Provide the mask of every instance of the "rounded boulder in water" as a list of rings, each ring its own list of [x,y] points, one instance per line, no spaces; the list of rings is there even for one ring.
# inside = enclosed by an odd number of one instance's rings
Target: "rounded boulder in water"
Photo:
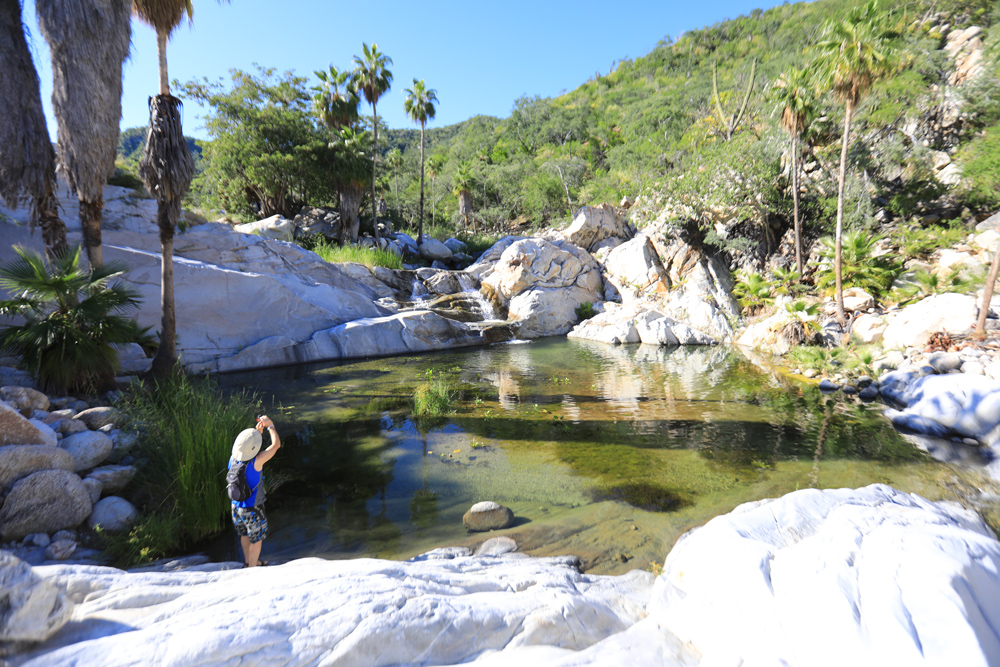
[[[491,501],[486,501],[474,504],[463,516],[463,523],[466,529],[473,532],[482,532],[509,527],[513,522],[514,516],[511,509]]]

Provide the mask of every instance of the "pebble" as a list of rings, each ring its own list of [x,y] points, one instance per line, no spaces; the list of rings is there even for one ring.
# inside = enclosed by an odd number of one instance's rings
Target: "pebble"
[[[823,379],[819,385],[819,389],[825,393],[835,392],[839,389],[839,385],[833,382],[828,379]]]
[[[813,379],[819,375],[818,371],[810,368],[805,370],[803,374],[804,378]]]

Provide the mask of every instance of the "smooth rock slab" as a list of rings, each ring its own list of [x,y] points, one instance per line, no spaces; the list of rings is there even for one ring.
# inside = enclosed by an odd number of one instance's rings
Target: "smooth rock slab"
[[[513,522],[514,516],[512,510],[500,504],[490,501],[484,501],[473,505],[463,516],[463,524],[468,531],[481,532],[509,527]]]
[[[34,473],[14,483],[0,510],[0,534],[4,541],[16,540],[35,532],[51,533],[59,530],[78,526],[91,514],[92,504],[89,493],[82,481],[76,474],[65,470],[47,470]]]
[[[991,446],[1000,440],[1000,382],[981,375],[954,374],[940,375],[920,375],[919,371],[900,371],[890,373],[883,377],[880,387],[881,394],[905,408],[901,411],[886,409],[883,413],[898,427],[929,435],[969,437]]]
[[[31,567],[7,552],[0,551],[0,642],[25,641],[41,641],[48,638],[58,630],[69,620],[73,607],[58,584],[50,580],[44,580],[33,572]]]

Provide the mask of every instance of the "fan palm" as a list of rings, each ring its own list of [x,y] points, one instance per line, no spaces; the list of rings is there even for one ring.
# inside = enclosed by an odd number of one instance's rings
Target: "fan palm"
[[[40,222],[47,251],[51,256],[66,251],[66,229],[58,214],[55,198],[55,154],[49,137],[41,101],[38,76],[31,57],[25,37],[20,2],[15,0],[0,3],[0,144],[3,148],[3,159],[0,163],[0,198],[15,208],[21,196],[26,194],[30,198],[32,210],[31,223]]]
[[[413,121],[419,123],[421,127],[420,178],[420,199],[418,223],[418,244],[422,244],[422,229],[424,206],[424,170],[425,128],[427,120],[433,119],[436,114],[435,104],[438,100],[434,89],[427,89],[423,80],[413,78],[413,87],[405,90],[407,95],[404,105],[404,110]]]
[[[355,68],[354,72],[357,88],[372,107],[373,113],[373,137],[371,190],[372,200],[372,220],[376,241],[379,237],[377,218],[376,193],[375,194],[378,145],[378,127],[377,102],[381,96],[390,89],[393,76],[388,67],[393,64],[393,60],[378,50],[376,42],[369,47],[368,43],[363,43],[363,56],[354,56]]]
[[[117,362],[117,355],[113,346],[134,342],[139,334],[136,325],[121,313],[138,307],[138,293],[122,283],[113,281],[124,273],[124,266],[110,263],[86,269],[80,266],[81,252],[79,246],[57,254],[48,262],[39,254],[16,245],[17,259],[0,269],[0,286],[20,296],[0,302],[0,315],[23,317],[25,324],[7,326],[0,333],[0,350],[16,355],[44,388],[57,391],[93,391],[101,388],[113,378]]]
[[[170,94],[166,48],[170,36],[186,15],[190,22],[193,18],[192,0],[132,0],[133,10],[139,19],[153,28],[156,32],[159,70],[159,94],[150,98],[150,122],[139,167],[139,174],[149,192],[156,197],[158,208],[157,220],[161,245],[161,290],[162,322],[158,352],[153,362],[153,374],[160,376],[170,373],[177,365],[176,334],[176,315],[173,284],[173,238],[181,210],[181,200],[188,190],[195,171],[194,163],[183,133],[179,99]]]
[[[313,104],[320,118],[327,127],[335,130],[347,126],[355,124],[358,119],[358,105],[360,100],[351,72],[347,70],[342,71],[331,65],[326,72],[320,70],[315,72],[322,85],[314,87]]]
[[[798,163],[798,140],[815,116],[816,112],[814,86],[808,71],[794,67],[780,77],[771,91],[771,98],[777,102],[777,110],[781,112],[780,125],[789,135],[791,143],[791,167],[794,210],[794,228],[796,267],[800,276],[804,273],[803,263],[799,204]]]
[[[453,192],[459,199],[459,216],[463,218],[465,227],[469,226],[469,217],[472,211],[471,189],[475,174],[471,163],[466,161],[459,164],[454,173],[452,178]]]
[[[58,163],[80,201],[80,217],[84,244],[91,266],[102,264],[101,227],[103,212],[103,187],[113,172],[118,143],[121,108],[123,64],[129,53],[131,33],[131,0],[35,0],[40,29],[50,48],[53,71],[52,104],[58,127]]]
[[[820,61],[825,67],[828,83],[834,93],[846,106],[839,176],[837,221],[835,238],[836,256],[834,264],[835,271],[837,316],[842,325],[845,321],[843,298],[841,243],[842,239],[846,166],[852,116],[858,104],[872,86],[874,82],[891,74],[894,69],[895,51],[892,40],[899,35],[887,27],[885,15],[878,14],[876,0],[872,0],[866,4],[852,9],[843,21],[827,23],[824,33],[824,37],[816,46],[820,53]]]
[[[368,153],[371,143],[371,134],[351,126],[344,126],[334,132],[334,140],[329,144],[333,152],[333,163],[334,181],[340,195],[341,232],[338,241],[342,244],[346,241],[356,243],[358,239],[359,221],[359,212],[369,174],[367,167]]]
[[[431,176],[432,182],[432,209],[431,224],[435,225],[436,203],[436,178],[442,171],[446,162],[445,155],[437,154],[428,159],[428,170]]]

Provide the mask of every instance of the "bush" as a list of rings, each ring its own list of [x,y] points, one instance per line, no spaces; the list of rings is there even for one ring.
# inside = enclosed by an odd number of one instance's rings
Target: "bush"
[[[893,240],[900,246],[901,254],[906,257],[926,257],[939,248],[950,248],[958,244],[964,239],[968,231],[959,219],[948,223],[944,226],[933,225],[926,227],[917,226],[911,227],[900,226]]]
[[[883,237],[861,230],[857,230],[842,235],[842,283],[844,288],[859,287],[878,298],[887,291],[895,278],[902,270],[901,262],[892,256],[885,255],[877,257],[871,256],[875,246]],[[835,249],[834,240],[828,236],[821,240],[820,256],[830,262],[817,273],[816,287],[820,289],[831,289],[835,284],[835,274],[834,267]]]
[[[740,276],[733,289],[733,294],[746,314],[753,315],[774,303],[772,293],[774,283],[765,279],[759,273],[751,272]]]
[[[418,417],[440,417],[446,415],[451,411],[450,406],[453,393],[444,381],[439,380],[420,384],[417,388],[414,397],[414,415]]]
[[[42,388],[59,393],[93,393],[104,388],[113,378],[118,364],[115,346],[137,341],[141,334],[135,323],[120,314],[139,307],[138,293],[119,282],[111,283],[125,272],[124,264],[109,263],[91,270],[80,266],[80,248],[76,247],[48,262],[39,253],[17,246],[18,259],[0,269],[0,286],[18,295],[13,299],[0,302],[0,315],[23,317],[25,324],[7,326],[0,333],[0,350],[19,357],[24,368],[34,376]]]
[[[981,137],[972,142],[961,154],[963,174],[968,180],[970,184],[967,196],[971,205],[990,210],[1000,207],[1000,124],[991,128]]]
[[[222,396],[212,381],[179,375],[149,384],[137,383],[118,406],[131,419],[128,427],[140,433],[134,452],[141,465],[135,481],[143,496],[137,503],[150,514],[134,528],[127,538],[117,537],[115,551],[130,565],[168,553],[218,532],[230,510],[230,502],[225,492],[225,474],[233,440],[236,434],[254,423],[254,416],[261,406],[257,396],[245,394]]]
[[[313,251],[325,261],[330,263],[353,262],[363,264],[370,269],[376,266],[380,266],[392,269],[402,269],[402,259],[390,251],[373,248],[368,248],[352,245],[338,246],[325,242],[320,242],[313,247]]]
[[[579,305],[575,308],[575,312],[579,321],[581,322],[597,315],[597,312],[591,302],[586,302]]]

